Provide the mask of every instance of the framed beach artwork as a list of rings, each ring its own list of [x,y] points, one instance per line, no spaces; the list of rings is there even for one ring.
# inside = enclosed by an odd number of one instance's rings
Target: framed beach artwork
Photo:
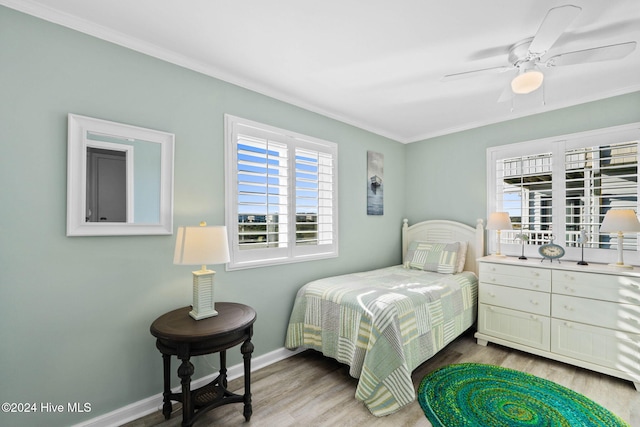
[[[367,153],[367,215],[383,215],[384,211],[384,205],[383,201],[384,187],[383,173],[384,169],[384,156],[380,153],[369,151]]]

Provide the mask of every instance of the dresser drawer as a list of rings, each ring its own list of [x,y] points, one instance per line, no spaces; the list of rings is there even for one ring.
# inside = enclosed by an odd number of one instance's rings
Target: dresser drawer
[[[635,333],[640,333],[640,306],[634,305],[617,303],[553,294],[552,299],[552,317],[611,329]]]
[[[479,304],[479,311],[478,332],[486,335],[535,348],[547,351],[550,349],[550,318],[529,313],[483,304]]]
[[[481,283],[479,289],[479,302],[495,306],[499,306],[541,315],[546,316],[550,316],[550,294],[542,292],[532,291],[504,286]]]
[[[481,282],[516,287],[524,289],[546,292],[551,292],[551,271],[547,269],[524,266],[518,266],[488,263],[480,263],[479,273]]]
[[[556,319],[552,319],[551,323],[552,327],[551,332],[552,337],[551,352],[628,373],[636,377],[640,374],[640,335],[622,332],[604,328]]]
[[[556,270],[552,272],[553,292],[555,293],[616,302],[635,304],[640,304],[640,278],[602,274]]]

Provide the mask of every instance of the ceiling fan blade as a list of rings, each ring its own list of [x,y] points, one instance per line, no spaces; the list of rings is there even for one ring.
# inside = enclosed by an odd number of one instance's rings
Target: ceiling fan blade
[[[529,52],[537,56],[541,56],[549,50],[568,26],[577,16],[580,12],[582,8],[572,5],[565,5],[550,9],[541,24],[529,47]]]
[[[570,65],[582,63],[595,62],[619,59],[623,58],[635,50],[637,43],[635,41],[624,43],[570,52],[554,56],[545,62],[548,67]]]
[[[447,82],[465,78],[479,76],[489,74],[494,74],[504,72],[514,68],[511,66],[501,66],[497,67],[494,67],[463,72],[445,75],[441,79],[442,82]]]

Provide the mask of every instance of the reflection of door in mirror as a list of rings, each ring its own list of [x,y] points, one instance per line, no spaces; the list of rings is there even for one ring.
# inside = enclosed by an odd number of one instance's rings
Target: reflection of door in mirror
[[[86,222],[127,222],[127,187],[126,164],[127,160],[125,151],[110,150],[92,147],[87,147],[87,173]]]

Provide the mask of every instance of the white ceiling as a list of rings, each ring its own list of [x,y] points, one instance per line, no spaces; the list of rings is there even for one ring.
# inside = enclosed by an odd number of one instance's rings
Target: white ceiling
[[[410,142],[550,110],[640,90],[640,47],[624,59],[544,69],[545,79],[543,89],[499,103],[498,99],[514,74],[499,73],[446,82],[440,81],[443,75],[465,71],[507,65],[509,47],[520,40],[534,36],[549,9],[569,3],[581,7],[582,11],[566,30],[546,56],[629,41],[640,41],[640,0],[445,0],[326,0],[322,1],[278,0],[0,0],[0,4],[46,19],[328,116],[401,142]]]

